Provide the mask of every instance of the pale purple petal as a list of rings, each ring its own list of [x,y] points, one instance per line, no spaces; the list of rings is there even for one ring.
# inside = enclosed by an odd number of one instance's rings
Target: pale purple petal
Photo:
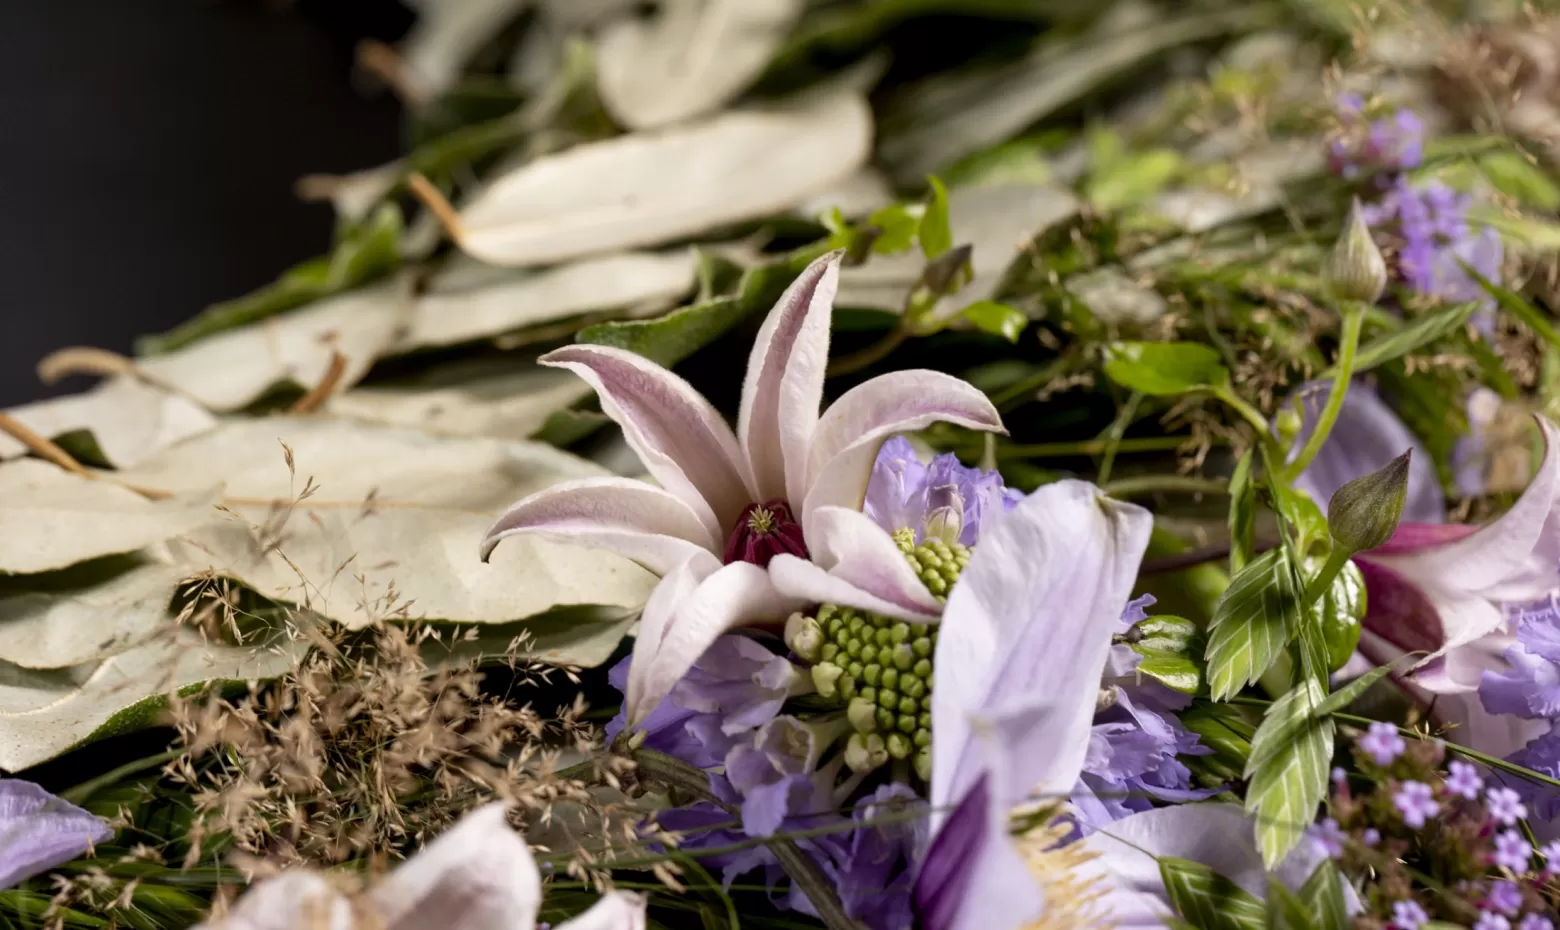
[[[603,412],[620,425],[625,439],[659,483],[697,512],[715,537],[723,537],[745,506],[755,500],[747,463],[730,428],[710,403],[681,377],[632,352],[602,346],[572,345],[554,351],[539,359],[545,365],[570,369],[598,392]]]
[[[107,842],[114,835],[112,829],[98,817],[51,794],[32,782],[16,779],[0,779],[0,889],[7,888],[85,854],[96,844]]]
[[[812,602],[837,604],[878,612],[884,606],[892,616],[923,620],[939,615],[942,609],[888,533],[862,512],[829,506],[816,512],[807,536],[812,556],[811,562],[782,556],[771,562],[770,569],[777,589]],[[842,596],[854,600],[837,600]]]
[[[751,468],[758,500],[787,499],[798,507],[806,496],[806,457],[810,439],[819,417],[828,357],[833,300],[837,290],[842,252],[835,251],[812,262],[785,291],[767,317],[751,350],[738,419],[738,435]]]
[[[923,930],[1015,930],[1035,920],[1043,911],[1044,897],[1009,831],[1009,809],[996,799],[1007,792],[997,785],[995,772],[978,780],[936,834],[916,882],[914,897]]]
[[[719,569],[697,559],[692,559],[675,567],[663,576],[651,593],[641,613],[626,684],[623,689],[625,698],[621,712],[631,729],[650,725],[653,706],[637,713],[633,698],[645,692],[648,673],[680,606],[692,597],[700,582]]]
[[[748,563],[738,562],[723,566],[688,589],[685,575],[673,597],[656,605],[657,615],[651,624],[651,604],[647,604],[631,669],[626,704],[630,728],[642,722],[721,634],[747,623],[783,619],[807,602],[782,594],[774,588],[765,569]],[[651,600],[661,592],[659,585]]]
[[[513,504],[489,529],[480,546],[484,561],[503,538],[528,533],[611,551],[635,561],[654,573],[664,575],[675,565],[707,552],[712,559],[720,549],[707,526],[682,499],[649,484],[624,478],[594,478],[559,483]]]
[[[506,822],[506,806],[498,801],[472,811],[396,869],[373,889],[371,896],[387,930],[509,930],[532,927],[541,901],[541,881],[527,844]]]
[[[1466,538],[1479,530],[1479,526],[1470,524],[1424,523],[1401,522],[1387,542],[1369,551],[1367,557],[1416,553],[1423,550],[1435,548]]]
[[[801,512],[804,529],[809,527],[810,514],[821,506],[838,506],[861,509],[879,447],[887,436],[923,429],[940,421],[972,429],[1006,434],[997,411],[983,393],[958,378],[932,371],[905,369],[876,377],[850,390],[829,407],[817,424],[808,456],[807,491]]]
[[[888,600],[824,570],[813,562],[786,555],[778,555],[769,565],[771,580],[777,590],[808,603],[825,603],[855,608],[915,623],[928,623],[937,621],[937,610],[907,607],[901,602],[903,598]]]
[[[646,924],[645,908],[647,899],[639,894],[623,891],[613,891],[603,894],[588,911],[556,926],[552,930],[645,930]],[[526,927],[515,927],[508,930],[530,930]]]
[[[937,686],[933,693],[934,744],[931,801],[934,809],[947,810],[967,793],[982,773],[975,728],[999,716],[1012,715],[1038,695],[1048,696],[1043,738],[1010,747],[1012,769],[993,785],[1008,784],[1018,795],[996,799],[1010,807],[1031,792],[1067,793],[1076,781],[1087,748],[1097,689],[1093,686],[1057,688],[1056,682],[1098,682],[1151,531],[1153,517],[1141,507],[1109,500],[1092,484],[1066,479],[1040,488],[988,531],[948,599],[936,654]]]
[[[918,528],[926,510],[926,476],[929,468],[919,458],[910,442],[901,436],[894,436],[883,443],[875,457],[864,500],[863,511],[881,527],[891,532],[902,527]]]
[[[1430,454],[1388,405],[1369,386],[1358,382],[1350,385],[1333,428],[1316,456],[1295,483],[1296,488],[1306,491],[1324,511],[1335,491],[1350,480],[1378,470],[1405,451],[1412,450],[1407,497],[1402,514],[1403,520],[1436,523],[1445,520],[1445,502]],[[1297,450],[1309,437],[1331,392],[1330,382],[1312,381],[1299,388],[1305,422],[1295,441]]]

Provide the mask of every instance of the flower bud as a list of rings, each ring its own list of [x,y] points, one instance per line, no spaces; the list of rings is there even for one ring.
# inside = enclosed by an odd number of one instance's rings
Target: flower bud
[[[1406,500],[1409,466],[1412,450],[1408,450],[1379,470],[1349,481],[1335,492],[1328,506],[1328,527],[1335,544],[1348,554],[1369,550],[1381,545],[1391,537],[1397,526]]]
[[[903,734],[896,732],[889,734],[884,741],[889,756],[894,759],[901,760],[909,758],[914,748],[909,738]]]
[[[876,734],[865,735],[860,733],[856,733],[849,736],[843,756],[846,766],[854,772],[867,772],[877,768],[886,763],[889,757],[886,745],[882,737]]]
[[[1381,297],[1387,282],[1387,271],[1385,262],[1372,237],[1363,215],[1362,207],[1357,197],[1351,204],[1349,216],[1327,262],[1325,277],[1336,298],[1373,304]]]
[[[913,763],[916,774],[923,782],[930,782],[932,775],[932,758],[929,746],[923,746],[917,750]]]
[[[815,688],[820,696],[826,698],[833,698],[838,691],[838,683],[845,670],[832,663],[822,663],[812,667],[811,674]]]
[[[928,490],[927,499],[928,511],[923,524],[923,539],[938,539],[948,544],[957,544],[963,528],[964,503],[955,485],[939,485]]]
[[[865,734],[873,732],[877,729],[878,709],[874,701],[867,700],[859,696],[852,699],[847,710],[847,718],[855,730],[860,733]]]
[[[794,611],[785,624],[784,640],[789,648],[800,658],[809,663],[818,662],[825,637],[823,629],[816,619]]]

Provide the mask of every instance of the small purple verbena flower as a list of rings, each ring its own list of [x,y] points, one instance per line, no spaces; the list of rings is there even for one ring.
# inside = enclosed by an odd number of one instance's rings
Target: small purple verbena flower
[[[1527,815],[1527,810],[1519,793],[1509,788],[1498,787],[1489,789],[1486,795],[1486,804],[1490,817],[1504,826],[1512,826]]]
[[[1358,95],[1345,94],[1336,99],[1335,104],[1343,125],[1341,133],[1330,142],[1329,151],[1331,170],[1345,178],[1354,178],[1364,169],[1384,169],[1390,171],[1403,171],[1419,166],[1423,156],[1423,123],[1412,110],[1401,109],[1391,116],[1366,123],[1364,102]]]
[[[1472,930],[1511,930],[1511,925],[1508,918],[1499,914],[1486,911],[1480,917],[1472,926]]]
[[[1493,857],[1494,864],[1509,869],[1519,874],[1525,874],[1528,870],[1533,848],[1520,833],[1514,830],[1504,830],[1495,836],[1495,851]]]
[[[1362,844],[1368,847],[1374,847],[1380,842],[1381,836],[1380,831],[1372,826],[1364,830],[1361,837]]]
[[[1396,727],[1389,723],[1374,722],[1369,725],[1367,733],[1359,738],[1356,745],[1370,756],[1378,766],[1388,766],[1406,749],[1406,743],[1399,734]]]
[[[1459,760],[1453,760],[1448,767],[1448,774],[1444,781],[1445,786],[1448,791],[1469,800],[1477,799],[1479,792],[1483,787],[1483,780],[1479,775],[1476,768],[1472,764]]]
[[[1394,903],[1392,910],[1392,918],[1390,926],[1395,930],[1417,930],[1428,921],[1429,916],[1420,904],[1413,900],[1402,900]]]
[[[1015,490],[1007,488],[1000,474],[965,466],[952,454],[937,455],[930,464],[921,463],[909,441],[898,435],[884,442],[880,449],[868,484],[863,511],[889,533],[906,529],[913,532],[917,543],[924,539],[927,521],[944,501],[956,500],[963,508],[957,515],[959,527],[956,542],[972,547],[978,542],[984,521],[1012,510],[1024,496]]]
[[[1347,772],[1341,767],[1334,767],[1330,774],[1331,781],[1336,785],[1341,788],[1345,786],[1347,782]]]
[[[1517,930],[1555,930],[1555,924],[1547,917],[1534,913],[1530,913],[1523,917],[1517,926]]]
[[[1406,825],[1417,829],[1424,826],[1427,818],[1435,816],[1440,811],[1440,806],[1433,798],[1433,791],[1429,785],[1415,781],[1405,781],[1393,796],[1394,805],[1400,813]]]
[[[1553,877],[1560,874],[1560,839],[1549,843],[1539,849],[1539,853],[1545,860],[1544,873],[1546,877]]]
[[[1327,857],[1335,859],[1343,855],[1348,836],[1340,827],[1337,820],[1333,818],[1328,818],[1310,828],[1310,834],[1314,845],[1318,851]]]
[[[1515,882],[1507,880],[1499,880],[1492,883],[1488,892],[1480,906],[1510,916],[1515,916],[1521,908],[1523,901],[1521,889]]]

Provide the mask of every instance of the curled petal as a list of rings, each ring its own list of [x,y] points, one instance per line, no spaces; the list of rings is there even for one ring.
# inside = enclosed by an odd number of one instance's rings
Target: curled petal
[[[779,555],[769,565],[771,579],[777,590],[807,603],[826,603],[853,608],[918,623],[927,623],[937,621],[937,611],[907,607],[898,602],[885,599],[824,570],[813,562],[787,555]]]
[[[682,499],[646,483],[624,478],[593,478],[560,483],[517,502],[498,518],[482,540],[481,555],[485,561],[500,541],[510,536],[531,533],[608,550],[635,561],[658,574],[666,574],[674,566],[703,552],[713,556],[717,543],[704,522]]]
[[[37,784],[19,779],[0,779],[0,889],[4,889],[85,854],[94,844],[106,842],[113,836],[113,830],[100,818],[48,792]]]
[[[1070,479],[1041,487],[986,533],[947,601],[936,652],[937,686],[933,693],[933,770],[931,799],[934,810],[944,810],[964,796],[984,772],[974,744],[982,721],[1006,718],[1046,737],[1011,746],[1003,779],[1018,796],[997,799],[1011,806],[1032,791],[1067,793],[1078,777],[1087,747],[1096,698],[1094,687],[1059,687],[1060,683],[1098,682],[1148,540],[1153,519],[1145,509],[1105,498],[1096,486]],[[1050,696],[1042,720],[1030,719],[1035,694]]]
[[[738,433],[753,475],[758,500],[787,499],[799,505],[805,497],[806,457],[810,438],[818,421],[828,357],[833,300],[837,290],[842,252],[836,251],[821,257],[808,266],[784,292],[764,322],[751,351],[739,412]]]
[[[659,483],[698,512],[713,536],[720,537],[753,498],[746,462],[729,427],[712,405],[682,378],[636,354],[619,349],[588,345],[572,345],[553,351],[540,360],[543,364],[571,369],[597,391],[604,412],[622,427],[624,437]]]
[[[662,580],[647,604],[631,665],[625,704],[630,728],[643,722],[720,635],[746,623],[783,619],[806,602],[782,594],[770,583],[768,571],[750,563],[733,562],[701,578],[703,572],[685,564]]]
[[[1324,511],[1334,492],[1350,480],[1376,471],[1407,450],[1411,450],[1407,497],[1402,514],[1404,520],[1438,524],[1445,520],[1445,502],[1431,456],[1415,436],[1379,395],[1364,384],[1353,383],[1345,394],[1343,404],[1333,428],[1318,453],[1296,482],[1296,487],[1307,492]],[[1294,445],[1298,449],[1309,436],[1330,394],[1330,382],[1310,382],[1299,389],[1307,417]]]
[[[811,563],[795,558],[770,562],[775,586],[789,595],[811,602],[837,604],[922,622],[937,617],[942,609],[888,533],[861,512],[835,506],[817,510],[807,536],[812,554]]]
[[[642,895],[620,891],[613,891],[604,895],[586,912],[557,926],[556,930],[645,930],[646,923],[645,914],[646,899]]]
[[[810,514],[822,506],[837,506],[860,509],[881,441],[894,434],[923,429],[940,421],[972,429],[1005,433],[998,412],[982,392],[960,379],[934,371],[906,370],[878,376],[847,392],[830,406],[818,423],[808,455],[806,495],[802,514],[804,528],[809,524]]]
[[[917,913],[925,930],[1015,930],[1033,922],[1044,910],[1044,896],[1009,830],[1009,810],[996,799],[1005,792],[983,777],[975,783],[935,835],[913,889]]]
[[[492,803],[473,811],[399,867],[373,890],[372,897],[388,930],[508,930],[532,927],[541,902],[540,878],[526,842],[507,825],[504,803]]]
[[[249,889],[222,919],[200,924],[195,930],[295,930],[300,927],[316,930],[355,930],[356,918],[351,902],[339,889],[320,875],[304,870],[293,870],[257,883]]]

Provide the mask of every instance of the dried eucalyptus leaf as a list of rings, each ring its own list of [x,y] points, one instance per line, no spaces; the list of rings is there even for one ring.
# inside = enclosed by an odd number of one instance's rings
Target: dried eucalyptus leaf
[[[800,215],[811,218],[833,209],[837,209],[848,218],[862,217],[893,201],[893,192],[886,177],[875,168],[867,167],[820,192],[798,205],[796,209]]]
[[[599,310],[643,305],[662,307],[693,290],[697,260],[691,249],[664,253],[633,252],[590,258],[543,270],[519,271],[512,269],[473,268],[464,263],[431,280],[427,292],[417,299],[406,333],[390,349],[396,353],[478,340]]]
[[[789,209],[857,172],[869,156],[872,132],[871,112],[860,94],[843,93],[809,99],[783,108],[730,111],[699,122],[652,133],[634,134],[582,145],[540,158],[497,179],[460,212],[457,240],[465,252],[496,265],[525,266],[552,264],[588,255],[658,244]]]
[[[435,436],[416,430],[316,417],[232,421],[124,474],[140,485],[179,490],[224,483],[229,516],[169,543],[177,558],[234,578],[267,598],[302,605],[355,629],[384,618],[499,623],[525,619],[558,607],[589,605],[628,609],[641,608],[655,578],[633,563],[601,551],[530,538],[510,539],[486,565],[478,558],[478,543],[492,520],[517,499],[558,482],[608,474],[604,469],[545,444]],[[282,443],[290,450],[296,473],[284,463]],[[308,482],[317,489],[298,500]]]
[[[425,98],[437,97],[454,85],[469,60],[510,19],[528,5],[529,0],[439,0],[423,3],[418,23],[402,46],[402,59],[409,78]]]
[[[246,406],[277,385],[291,383],[306,389],[316,386],[326,375],[337,352],[346,358],[346,367],[337,384],[342,388],[357,382],[394,341],[411,305],[406,280],[396,280],[329,298],[306,308],[218,334],[187,347],[141,360],[138,367],[154,380],[177,388],[214,411],[232,411]]]
[[[102,556],[134,551],[187,531],[211,517],[214,497],[210,490],[219,482],[184,485],[186,495],[166,500],[150,500],[110,481],[89,479],[36,459],[19,459],[0,465],[0,572],[22,574],[56,570]]]
[[[654,18],[625,18],[604,30],[597,47],[598,88],[604,105],[617,121],[632,129],[656,128],[714,112],[741,94],[766,67],[796,23],[805,5],[803,0],[666,0]]]
[[[7,410],[12,417],[45,438],[56,439],[76,431],[89,433],[108,465],[130,467],[178,441],[212,428],[217,420],[197,403],[126,376],[115,376],[87,392],[34,403]],[[10,459],[27,454],[27,446],[7,435],[0,434],[0,459]]]
[[[190,575],[190,570],[150,553],[99,560],[54,573],[0,578],[0,661],[31,669],[59,669],[100,661],[140,644],[172,622],[168,607],[181,582]]]
[[[974,279],[952,297],[962,307],[993,297],[1008,268],[1038,233],[1077,212],[1080,204],[1076,196],[1062,186],[1015,184],[956,188],[949,193],[948,208],[954,243],[973,246]],[[901,311],[908,293],[919,280],[926,261],[918,251],[874,257],[863,265],[842,269],[838,305]]]
[[[534,436],[555,412],[569,408],[592,394],[590,387],[570,372],[504,358],[462,362],[438,368],[416,378],[357,388],[333,399],[326,408],[330,413],[358,420],[417,429],[436,434],[521,440]]]
[[[211,646],[192,630],[152,640],[99,663],[46,672],[31,671],[0,662],[0,770],[15,772],[53,758],[82,743],[139,729],[152,723],[171,693],[183,693],[209,682],[258,680],[277,676],[290,667],[293,659],[284,649]]]

